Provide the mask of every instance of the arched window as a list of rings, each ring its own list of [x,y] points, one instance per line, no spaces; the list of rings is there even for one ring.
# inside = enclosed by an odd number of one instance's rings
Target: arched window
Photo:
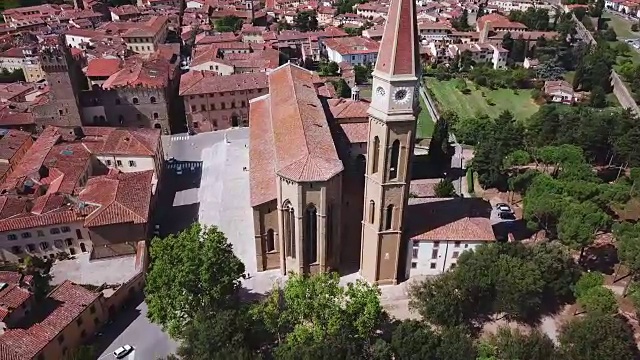
[[[152,96],[151,98],[150,96],[150,103],[155,104],[156,102],[156,98]]]
[[[307,263],[310,264],[317,262],[317,246],[318,248],[317,239],[317,210],[314,205],[310,205],[306,211],[306,224],[305,239],[307,259]]]
[[[154,112],[153,115],[153,119],[157,119],[159,118],[159,114],[156,112]]]
[[[380,142],[379,138],[375,135],[373,143],[373,147],[371,155],[372,169],[371,168],[372,173],[376,173],[378,170],[378,165]]]
[[[132,99],[132,103],[135,105],[139,104],[139,99],[135,97],[133,98]]]
[[[159,129],[161,129],[162,128],[160,124],[159,123],[155,123],[157,124],[154,124],[154,128]]]
[[[391,179],[397,178],[398,174],[398,167],[399,155],[400,145],[399,140],[396,139],[392,144],[390,160],[389,177]]]
[[[93,116],[93,120],[94,124],[98,123],[99,119],[100,118],[96,115],[97,116]]]
[[[393,216],[394,207],[391,203],[390,205],[388,205],[386,210],[385,225],[385,230],[389,230],[392,228]]]
[[[266,237],[266,244],[265,249],[266,247],[266,252],[271,252],[275,250],[275,240],[274,231],[273,229],[269,229],[267,232]]]
[[[296,258],[295,251],[295,214],[293,206],[290,202],[286,201],[283,207],[282,213],[284,226],[283,232],[285,237],[285,248],[286,256],[293,258]]]
[[[375,219],[375,204],[374,200],[370,200],[369,205],[369,223],[373,224]]]

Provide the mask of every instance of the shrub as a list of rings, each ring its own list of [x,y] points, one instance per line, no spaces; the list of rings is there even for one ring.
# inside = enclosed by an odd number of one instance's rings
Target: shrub
[[[460,90],[461,93],[465,95],[469,95],[471,93],[471,89],[467,88],[463,88],[465,89]]]
[[[486,102],[489,106],[495,106],[495,103],[492,99],[488,98],[487,97]]]
[[[631,27],[631,31],[636,32],[639,30],[639,25],[637,24],[632,24]]]
[[[436,185],[434,189],[435,193],[436,196],[441,198],[452,197],[456,195],[454,186],[451,180],[447,179],[443,179],[437,184]]]
[[[471,167],[468,167],[466,170],[467,190],[468,193],[472,195],[474,194],[474,176],[473,171]]]

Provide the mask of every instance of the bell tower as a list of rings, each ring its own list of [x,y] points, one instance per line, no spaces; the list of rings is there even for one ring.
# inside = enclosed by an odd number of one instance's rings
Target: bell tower
[[[403,244],[403,234],[410,179],[410,168],[415,142],[416,118],[419,111],[418,93],[421,70],[419,54],[419,34],[417,28],[416,5],[414,0],[391,0],[389,11],[373,75],[372,98],[368,112],[369,116],[369,128],[363,218],[362,224],[360,273],[368,282],[383,285],[397,283],[399,278],[404,277],[405,269],[406,244]]]

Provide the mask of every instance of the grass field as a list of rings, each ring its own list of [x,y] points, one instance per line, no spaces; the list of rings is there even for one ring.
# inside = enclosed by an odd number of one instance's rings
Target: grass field
[[[461,93],[456,87],[457,79],[443,81],[439,81],[434,78],[426,78],[427,86],[433,93],[441,111],[446,110],[451,110],[457,113],[461,117],[472,117],[481,114],[485,114],[491,117],[496,117],[502,112],[507,110],[513,113],[516,119],[522,120],[528,118],[537,111],[539,106],[534,102],[531,96],[531,90],[518,90],[517,95],[512,89],[500,89],[492,90],[484,87],[477,91],[474,84],[468,83],[471,93],[467,95]],[[491,106],[486,102],[489,98],[495,105]],[[483,91],[486,97],[482,96]]]
[[[640,32],[632,32],[631,29],[632,22],[616,14],[606,12],[601,16],[607,22],[608,26],[614,29],[616,33],[618,38],[622,39],[635,38],[640,38]]]
[[[418,117],[417,124],[417,132],[416,136],[419,138],[427,138],[431,137],[435,125],[433,120],[430,115],[426,105],[421,95],[420,98],[420,103],[421,111]]]

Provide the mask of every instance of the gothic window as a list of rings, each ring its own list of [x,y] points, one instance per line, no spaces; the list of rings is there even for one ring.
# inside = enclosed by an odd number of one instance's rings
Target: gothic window
[[[400,145],[399,140],[396,139],[392,144],[390,160],[389,177],[391,179],[397,178],[398,174],[399,151]]]
[[[156,98],[152,96],[151,98],[150,96],[150,103],[155,104],[156,102]]]
[[[386,211],[385,226],[385,230],[389,230],[392,228],[393,214],[394,207],[391,203],[389,206],[388,204]]]
[[[307,263],[310,264],[317,262],[317,250],[318,246],[317,239],[317,210],[314,205],[310,205],[306,210],[306,226],[305,239],[307,259]]]
[[[283,207],[282,216],[283,216],[284,228],[283,230],[285,238],[285,249],[287,257],[295,258],[295,214],[294,209],[290,202],[286,201]]]
[[[266,247],[265,245],[266,252],[271,252],[275,250],[275,240],[274,231],[273,229],[269,229],[267,232],[266,237]]]
[[[370,200],[369,205],[369,223],[373,224],[375,219],[375,204],[374,200]]]
[[[135,105],[139,104],[139,102],[138,98],[134,97],[132,100],[132,103]]]
[[[157,119],[159,118],[159,114],[156,112],[154,112],[153,115],[153,119]]]
[[[371,156],[372,168],[372,173],[377,173],[378,169],[379,154],[380,142],[379,138],[375,135],[373,143],[373,147]]]

